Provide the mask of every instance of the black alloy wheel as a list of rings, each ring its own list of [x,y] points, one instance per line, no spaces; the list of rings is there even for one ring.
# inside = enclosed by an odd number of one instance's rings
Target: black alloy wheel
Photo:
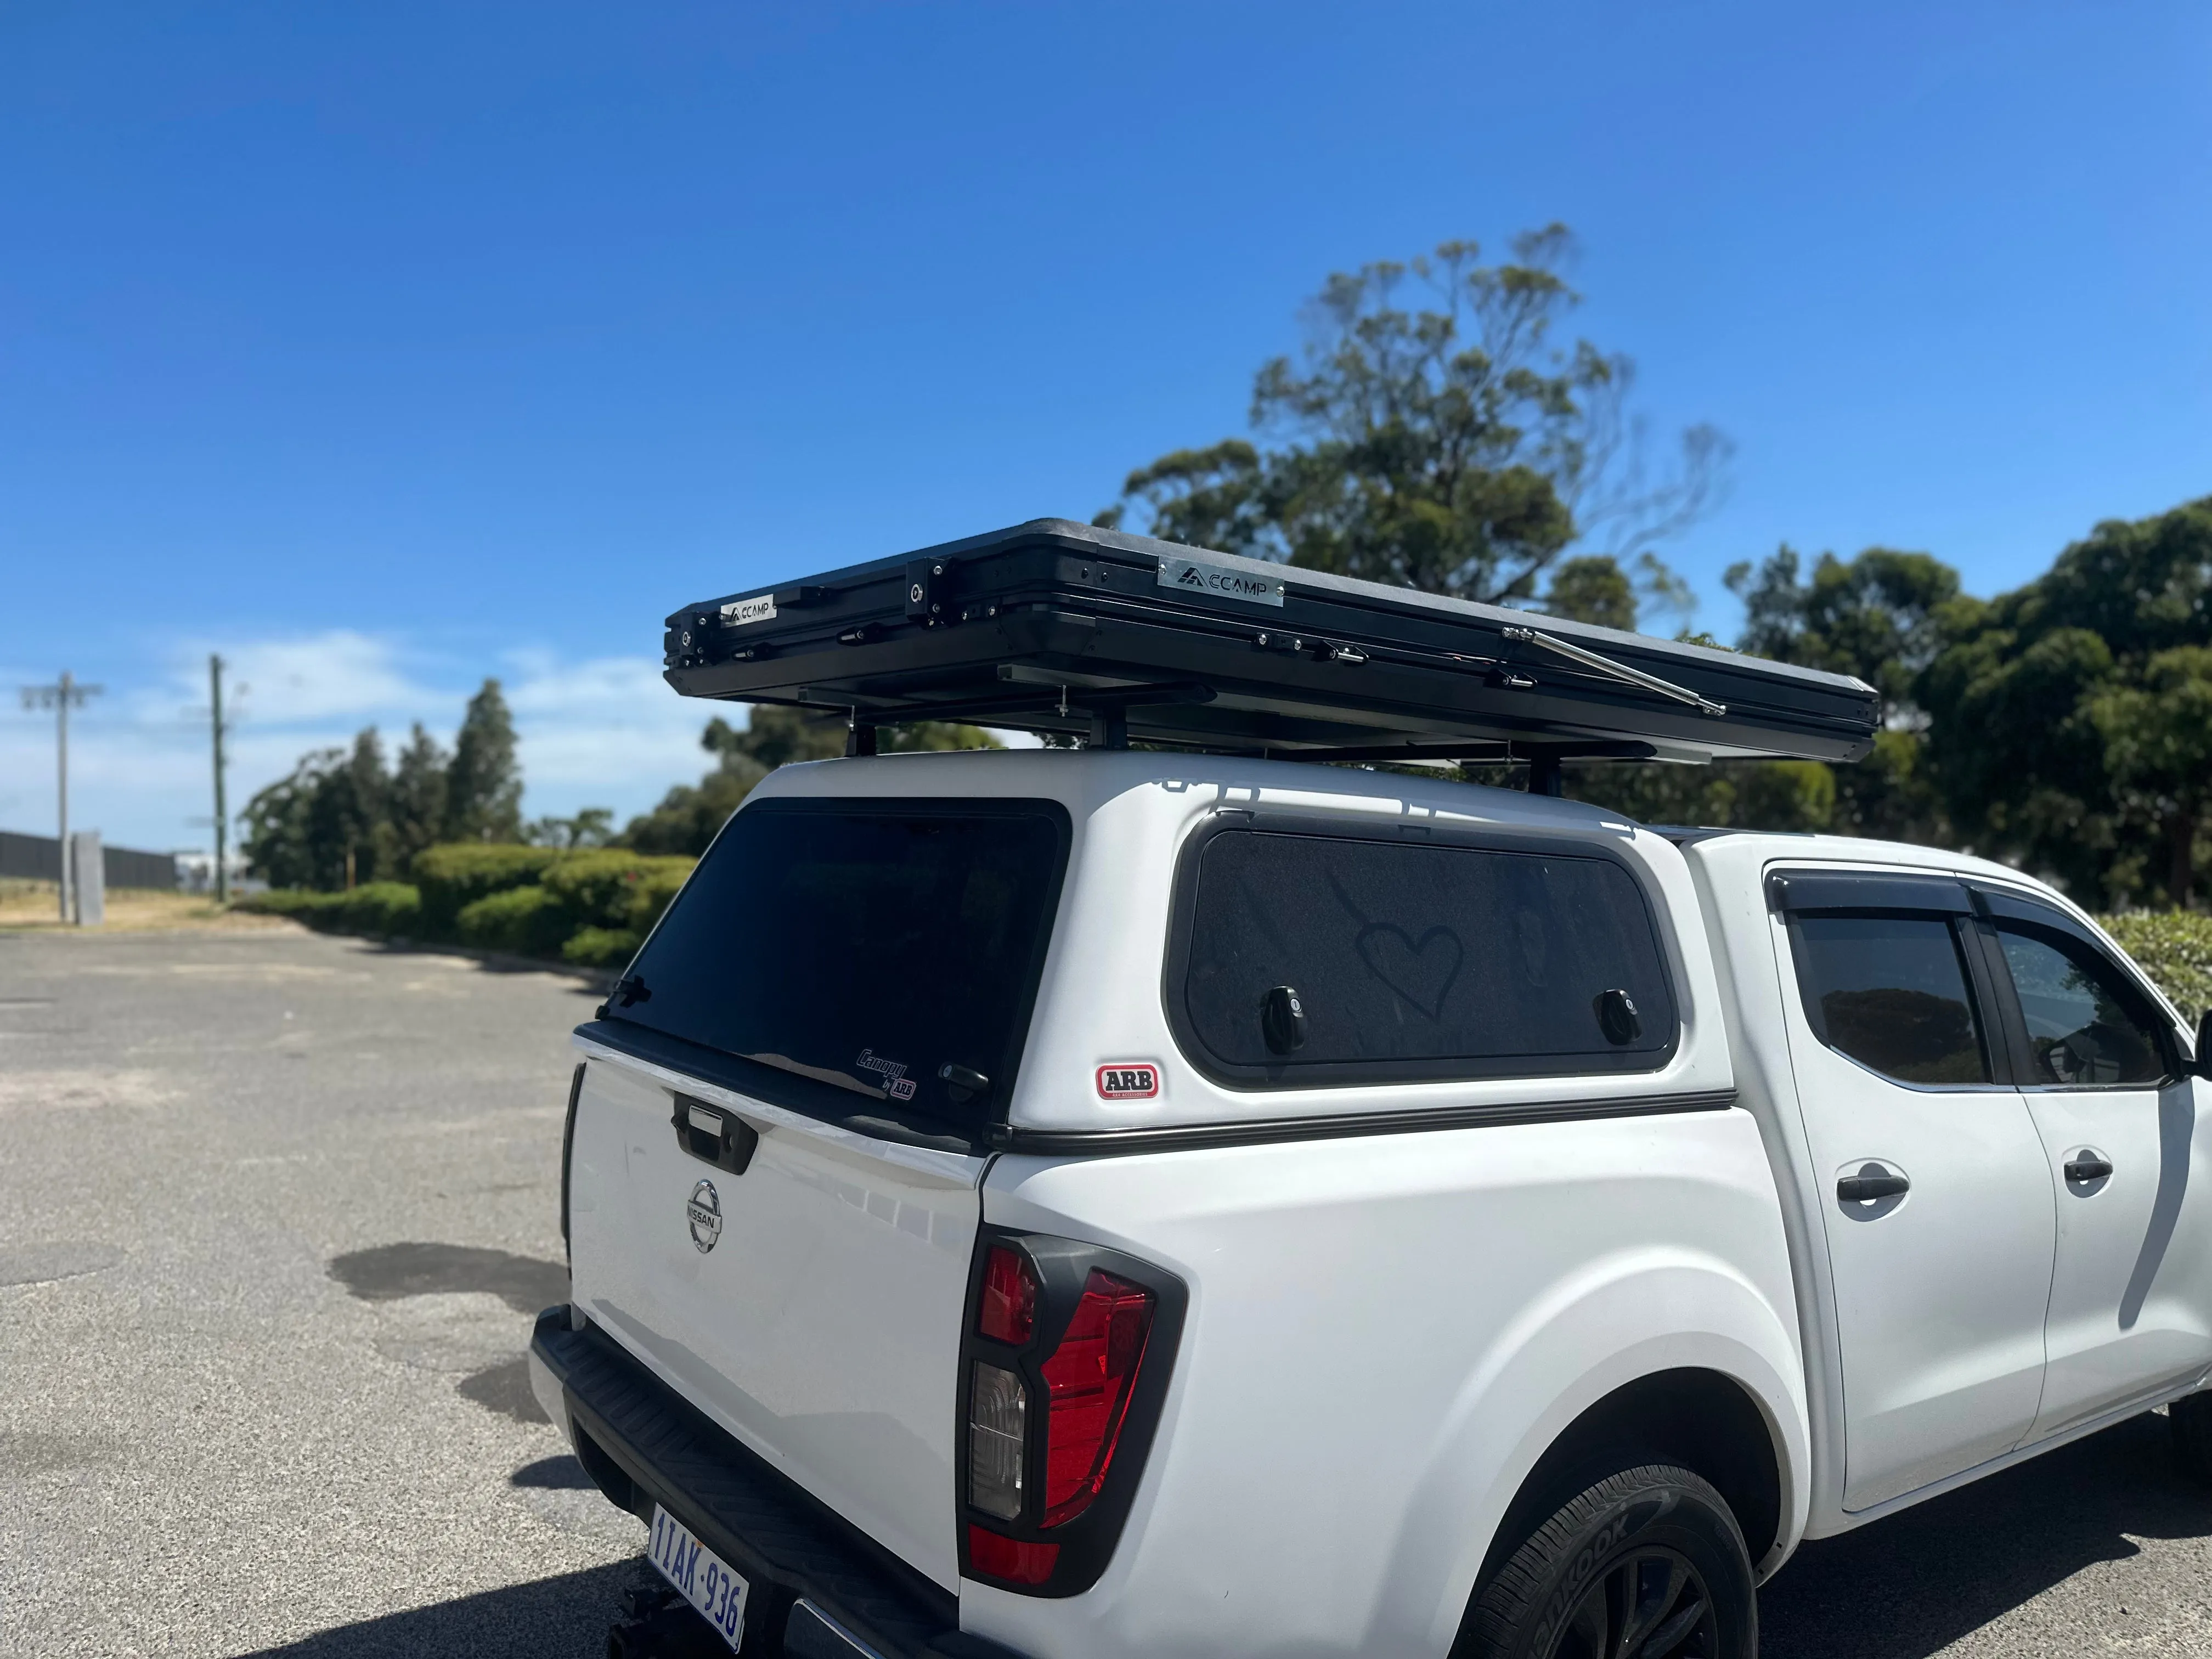
[[[1693,1471],[1665,1463],[1645,1463],[1604,1476],[1573,1496],[1528,1533],[1472,1600],[1451,1659],[1756,1659],[1757,1609],[1753,1567],[1733,1513],[1717,1491]]]
[[[1602,1576],[1587,1585],[1545,1659],[1713,1659],[1718,1650],[1717,1620],[1703,1579],[1685,1556],[1672,1549],[1653,1547],[1617,1559]]]

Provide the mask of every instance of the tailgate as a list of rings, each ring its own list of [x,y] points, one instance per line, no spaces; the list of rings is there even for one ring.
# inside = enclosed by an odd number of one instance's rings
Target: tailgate
[[[729,1110],[760,1136],[742,1175],[694,1155],[678,1139],[673,1084],[663,1070],[592,1048],[577,1103],[572,1162],[571,1227],[574,1304],[690,1401],[854,1524],[939,1583],[957,1588],[956,1381],[967,1281],[980,1215],[981,1158],[877,1141],[686,1079],[702,1120]]]
[[[574,1299],[601,1328],[743,1443],[898,1557],[944,1586],[958,1584],[954,1435],[962,1317],[980,1217],[981,1149],[1011,1098],[1068,852],[1069,816],[1054,802],[860,798],[753,799],[732,817],[641,950],[599,1018],[579,1030],[587,1060],[573,1130],[569,1188]]]

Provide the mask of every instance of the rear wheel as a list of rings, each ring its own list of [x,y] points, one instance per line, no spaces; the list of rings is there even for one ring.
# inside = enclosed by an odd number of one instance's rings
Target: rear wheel
[[[2169,1424],[2177,1458],[2185,1470],[2197,1480],[2212,1486],[2212,1392],[2199,1392],[2172,1401],[2168,1407]]]
[[[1456,1659],[1755,1659],[1756,1601],[1752,1564],[1733,1514],[1717,1492],[1696,1473],[1656,1463],[1612,1474],[1574,1497],[1534,1531],[1478,1593]]]

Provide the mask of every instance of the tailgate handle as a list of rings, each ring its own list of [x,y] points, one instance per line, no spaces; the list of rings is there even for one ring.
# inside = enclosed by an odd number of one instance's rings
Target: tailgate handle
[[[672,1120],[679,1146],[687,1154],[736,1175],[744,1175],[759,1143],[758,1132],[737,1114],[684,1093],[674,1094]]]

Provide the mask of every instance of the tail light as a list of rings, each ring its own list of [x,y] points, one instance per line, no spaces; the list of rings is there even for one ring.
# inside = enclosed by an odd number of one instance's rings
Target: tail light
[[[1049,1581],[1060,1549],[1057,1544],[1041,1544],[1013,1539],[971,1523],[968,1530],[971,1564],[981,1572],[1025,1585],[1039,1585]]]
[[[1041,1369],[1048,1390],[1044,1526],[1061,1525],[1086,1509],[1102,1488],[1112,1462],[1152,1323],[1154,1299],[1143,1288],[1093,1268],[1064,1337]]]
[[[1133,1441],[1147,1442],[1164,1380],[1145,1390],[1151,1413],[1136,1406],[1150,1352],[1160,1349],[1156,1371],[1170,1358],[1183,1302],[1180,1284],[1116,1253],[1055,1239],[997,1237],[983,1251],[965,1358],[967,1556],[972,1571],[1048,1595],[1075,1594],[1102,1571],[1128,1504],[1126,1481],[1110,1514],[1090,1515],[1104,1494],[1134,1419],[1142,1421]]]
[[[981,1335],[1013,1348],[1026,1345],[1032,1332],[1038,1285],[1026,1259],[1010,1245],[994,1244],[987,1254],[978,1324]]]
[[[969,1419],[969,1501],[978,1509],[1006,1521],[1018,1518],[1023,1509],[1027,1413],[1026,1391],[1022,1380],[1015,1372],[979,1361],[973,1365]]]

